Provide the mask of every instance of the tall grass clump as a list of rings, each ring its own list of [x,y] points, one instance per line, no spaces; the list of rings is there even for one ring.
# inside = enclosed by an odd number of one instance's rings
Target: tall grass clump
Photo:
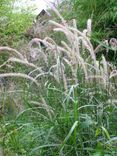
[[[16,82],[15,85],[15,90],[6,91],[2,92],[3,99],[1,110],[3,114],[1,112],[0,142],[3,154],[6,153],[10,153],[19,155],[38,156],[51,155],[69,156],[74,155],[79,156],[90,155],[94,156],[109,155],[114,156],[117,154],[116,147],[117,140],[116,133],[116,105],[117,101],[116,92],[117,71],[115,66],[106,61],[105,57],[103,55],[101,61],[97,61],[96,54],[97,50],[93,48],[90,38],[91,33],[91,20],[87,20],[87,28],[82,32],[77,29],[77,25],[75,19],[70,27],[56,9],[53,9],[62,22],[58,23],[54,21],[50,21],[54,26],[54,31],[60,32],[64,34],[66,38],[66,42],[61,40],[61,46],[56,43],[52,38],[47,37],[42,40],[38,38],[34,38],[29,44],[29,58],[25,58],[16,50],[4,47],[0,47],[0,52],[12,51],[13,53],[10,52],[9,58],[5,63],[0,66],[2,67],[10,65],[14,67],[13,72],[10,68],[9,72],[0,74],[0,78],[9,77],[9,76],[18,77],[17,79],[13,78],[12,81]],[[18,111],[14,116],[14,118],[8,118],[7,106],[7,101],[8,97],[12,97],[12,101],[16,101],[15,105],[22,107],[23,105],[23,109]],[[20,95],[20,103],[16,100]],[[21,80],[21,78],[25,79],[27,80]],[[11,80],[8,80],[9,84]],[[15,110],[17,110],[16,106]]]

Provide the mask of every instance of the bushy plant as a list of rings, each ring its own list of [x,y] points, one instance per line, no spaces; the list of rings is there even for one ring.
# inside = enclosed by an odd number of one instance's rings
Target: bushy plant
[[[0,27],[0,44],[5,46],[6,45],[16,45],[19,40],[23,37],[23,34],[26,30],[31,24],[33,19],[33,16],[26,9],[22,10],[18,12],[14,7],[14,2],[15,2],[14,0],[10,0],[8,1],[2,0],[0,7],[0,24],[1,22]],[[31,9],[30,10],[31,12]]]

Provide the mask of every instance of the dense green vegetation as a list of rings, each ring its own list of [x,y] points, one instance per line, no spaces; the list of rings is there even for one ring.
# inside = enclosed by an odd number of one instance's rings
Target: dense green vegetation
[[[117,99],[117,70],[114,62],[108,62],[105,55],[101,55],[99,60],[95,54],[95,48],[94,38],[105,47],[104,51],[109,49],[116,53],[117,47],[110,47],[101,42],[101,39],[106,39],[112,37],[116,38],[115,34],[116,30],[111,28],[116,25],[116,9],[115,1],[103,1],[91,0],[89,1],[83,0],[66,1],[59,7],[62,17],[56,9],[55,10],[54,20],[56,16],[58,23],[53,21],[50,23],[54,25],[54,31],[53,38],[47,38],[43,40],[37,38],[32,40],[26,46],[27,39],[22,35],[28,28],[32,21],[32,15],[26,12],[18,13],[14,13],[12,9],[13,1],[8,1],[2,0],[0,19],[2,21],[0,27],[0,156],[84,156],[113,156],[117,155],[117,133],[116,120],[117,111],[116,107]],[[90,33],[90,20],[87,22],[88,17],[92,17],[93,21],[93,29]],[[70,26],[66,24],[66,20],[70,19]],[[14,47],[17,49],[10,49],[5,45]],[[83,29],[87,30],[87,34],[84,33]],[[24,45],[26,52],[22,51]],[[72,10],[68,12],[68,8]],[[100,49],[96,52],[100,53]],[[72,18],[77,19],[72,21]],[[106,28],[108,29],[106,34]]]
[[[72,10],[72,12],[68,12],[67,15],[65,11],[65,14],[66,18],[73,18],[77,19],[77,23],[80,28],[82,28],[84,27],[87,20],[87,19],[91,18],[93,22],[93,38],[96,39],[100,40],[107,39],[113,37],[115,37],[116,39],[117,33],[117,1],[115,0],[104,0],[106,1],[98,0],[76,0],[70,1],[72,0],[67,0],[63,2],[66,3],[67,9],[71,8]]]
[[[1,0],[0,3],[0,44],[5,46],[7,45],[12,46],[12,45],[16,46],[18,41],[24,36],[23,33],[29,28],[32,23],[33,18],[32,11],[30,8],[30,14],[28,9],[28,12],[26,9],[22,9],[21,12],[17,12],[17,8],[15,11],[14,6],[14,0]]]

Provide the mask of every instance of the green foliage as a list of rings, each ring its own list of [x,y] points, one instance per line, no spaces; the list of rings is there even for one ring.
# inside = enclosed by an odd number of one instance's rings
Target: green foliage
[[[63,14],[68,18],[73,18],[77,19],[78,23],[78,28],[80,25],[81,29],[84,27],[84,26],[87,20],[87,19],[91,18],[93,22],[93,37],[99,40],[111,38],[109,37],[115,37],[116,39],[117,33],[117,1],[115,0],[103,0],[105,1],[99,0],[67,0],[66,2],[67,6],[72,8],[72,10],[71,12],[67,11]],[[69,6],[68,4],[69,1]]]
[[[0,6],[0,44],[3,45],[13,45],[13,44],[15,45],[18,41],[19,40],[20,40],[23,35],[23,31],[24,33],[31,24],[33,19],[33,16],[32,16],[30,11],[30,14],[28,9],[28,11],[26,10],[22,10],[18,12],[17,11],[16,9],[15,11],[14,4],[15,1],[14,0],[8,1],[2,0],[2,2]],[[31,8],[30,10],[31,12]]]

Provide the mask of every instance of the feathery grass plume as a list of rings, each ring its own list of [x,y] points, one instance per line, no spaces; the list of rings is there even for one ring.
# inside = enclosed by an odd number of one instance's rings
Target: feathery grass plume
[[[17,63],[25,65],[28,67],[30,67],[34,68],[34,70],[30,72],[32,73],[36,71],[40,71],[38,72],[43,73],[42,69],[41,68],[37,66],[32,63],[30,63],[26,60],[22,60],[14,57],[11,57],[1,65],[0,66],[1,69],[4,65],[5,66],[9,65],[9,63]],[[30,75],[30,74],[29,73],[29,75]]]
[[[30,57],[30,58],[32,62],[36,61],[40,59],[43,59],[47,65],[48,63],[47,57],[43,50],[41,46],[40,41],[35,38],[36,39],[33,39],[30,41],[28,47],[29,45]],[[35,43],[37,47],[36,48],[32,46],[34,45]]]
[[[70,27],[68,26],[66,27],[62,25],[57,23],[58,22],[50,21],[51,23],[60,28],[56,28],[53,30],[58,31],[60,31],[64,33],[65,34],[67,38],[70,43],[70,45],[72,45],[76,46],[73,44],[76,39],[75,36],[72,31],[74,31],[80,35],[80,39],[81,39],[83,43],[86,48],[87,50],[88,48],[88,52],[89,51],[92,58],[94,62],[95,67],[96,66],[95,61],[96,63],[96,58],[93,48],[92,44],[90,43],[90,39],[77,29],[75,28]],[[73,56],[73,52],[71,52],[72,54]]]
[[[117,50],[117,39],[115,38],[111,38],[109,42],[110,45],[112,50],[116,52]]]
[[[90,37],[91,37],[92,25],[92,20],[90,19],[88,19],[87,24],[87,36]]]
[[[82,64],[84,66],[80,66],[83,67],[83,68],[85,72],[84,71],[85,75],[85,76],[87,80],[87,75],[85,63],[83,62],[85,62],[83,58],[78,55],[77,51],[73,51],[78,48],[73,48],[71,49],[66,43],[62,41],[62,45],[63,44],[65,48],[64,49],[64,53],[65,51],[68,57],[68,61],[69,60],[71,64],[74,69],[74,71],[72,70],[75,74],[76,76],[76,72],[74,72],[78,70],[76,69],[78,66],[78,64]],[[62,47],[61,50],[63,50]]]
[[[74,31],[75,39],[74,46],[75,44],[74,48],[76,49],[74,49],[76,53],[78,53],[79,58],[80,56],[80,43],[79,38],[77,32]],[[77,24],[75,19],[73,19],[73,26],[76,30],[77,28]]]
[[[52,42],[52,39],[50,40],[50,38],[49,37],[46,37],[45,39],[42,40],[43,39],[35,38],[31,40],[31,42],[29,43],[29,47],[31,47],[32,43],[36,43],[36,44],[39,44],[42,43],[46,47],[46,51],[48,49],[48,50],[51,50],[52,53],[53,51],[56,52],[57,50],[56,50],[55,44],[50,43]],[[48,54],[44,53],[44,51],[42,52],[45,57],[45,61],[47,63],[47,56],[46,56]],[[49,38],[50,42],[47,41]],[[31,48],[30,48],[31,49]],[[35,51],[35,50],[34,50]]]
[[[72,50],[72,49],[67,45],[68,44],[63,41],[61,42],[62,44],[66,49],[69,53],[67,53],[68,56],[68,60],[64,58],[63,59],[71,68],[73,76],[76,76],[77,74],[77,72],[78,62],[80,66],[81,65],[83,68],[85,75],[86,80],[88,76],[87,70],[86,68],[87,68],[85,65],[85,61],[84,60],[81,56],[79,52],[78,54],[76,50],[77,48]],[[73,57],[77,59],[72,62],[72,56],[70,56],[70,52],[73,51],[75,56]],[[75,64],[75,68],[74,70],[74,66]],[[77,77],[76,80],[77,82]]]
[[[38,86],[39,86],[39,83],[33,78],[32,77],[22,73],[3,73],[5,74],[0,74],[0,78],[9,77],[16,77],[20,78],[29,79],[30,80]]]
[[[9,55],[14,55],[15,53],[17,57],[18,56],[20,59],[25,60],[27,58],[24,58],[24,57],[21,53],[16,50],[12,48],[6,47],[0,47],[0,53],[4,52],[8,52]]]
[[[102,77],[103,77],[105,86],[106,86],[109,81],[108,69],[108,65],[106,60],[104,56],[102,56],[102,62],[103,66]]]
[[[23,64],[29,67],[31,67],[37,69],[38,67],[32,63],[30,63],[26,60],[22,60],[17,58],[11,57],[10,57],[7,62],[9,63],[10,62],[14,63],[12,62],[17,63]]]
[[[60,56],[59,46],[57,44],[52,38],[48,37],[47,37],[43,40],[45,41],[51,44],[49,44],[50,46],[51,47],[52,47],[51,52],[53,56],[54,54],[54,57],[57,61],[58,56]],[[53,44],[55,46],[52,46]]]
[[[113,70],[110,74],[110,78],[109,76],[110,79],[114,77],[117,77],[117,70]]]
[[[68,91],[67,82],[65,71],[65,67],[63,63],[61,62],[59,57],[58,56],[56,67],[57,67],[56,70],[56,74],[55,75],[59,78],[59,82],[62,82],[60,80],[64,81],[63,82],[64,87],[65,91]]]
[[[63,17],[58,10],[54,7],[53,6],[53,10],[55,14],[59,17],[62,22],[62,24],[67,26],[68,25],[64,18]]]
[[[89,38],[83,34],[83,33],[78,30],[74,28],[70,28],[70,30],[76,31],[79,35],[81,35],[80,39],[82,40],[83,44],[85,47],[90,53],[90,55],[93,61],[93,63],[95,66],[96,67],[97,67],[96,62],[96,56],[94,52],[94,50]],[[98,71],[98,68],[97,69]]]

